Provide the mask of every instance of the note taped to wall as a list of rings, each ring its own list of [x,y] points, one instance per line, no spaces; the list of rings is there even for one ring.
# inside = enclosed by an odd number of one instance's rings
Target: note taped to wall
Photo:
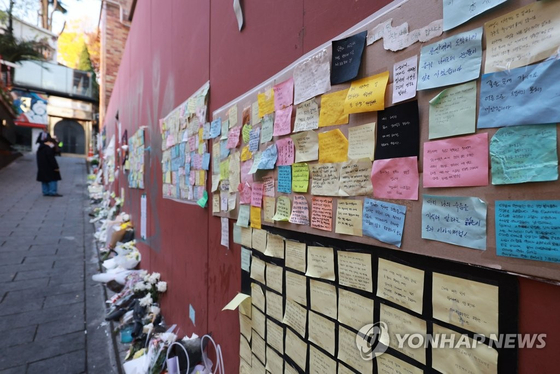
[[[535,200],[535,201],[495,201],[496,241],[496,252],[498,256],[505,256],[528,260],[541,261],[560,263],[560,239],[558,235],[560,231],[560,201]]]
[[[336,288],[334,285],[314,279],[310,279],[309,287],[310,289],[310,305],[312,310],[337,320],[338,311],[337,306],[337,295]]]
[[[478,198],[474,197],[461,197],[443,196],[423,195],[422,216],[422,238],[427,239],[445,242],[457,245],[482,250],[486,250],[486,222],[487,206],[485,202]]]
[[[458,135],[474,133],[476,128],[476,106],[477,92],[476,81],[472,81],[458,86],[454,86],[444,90],[430,100],[429,111],[429,139],[434,139]]]
[[[424,143],[423,187],[453,187],[476,186],[486,186],[488,183],[488,133],[482,133],[473,135],[447,139],[428,142]]]
[[[306,258],[307,254],[306,251],[307,247],[305,243],[303,243],[291,240],[285,240],[285,263],[286,267],[302,272],[306,272]]]
[[[271,113],[275,111],[274,104],[274,92],[272,88],[267,90],[263,93],[257,95],[258,99],[259,117],[263,117],[263,116]]]
[[[318,128],[319,114],[319,109],[316,100],[313,98],[297,105],[296,114],[293,132],[297,132],[313,130]]]
[[[335,281],[334,258],[334,248],[314,246],[309,246],[307,249],[307,264],[308,262],[306,276],[316,278],[320,278]]]
[[[273,218],[274,221],[288,221],[291,214],[291,202],[289,197],[283,196],[281,196],[277,198],[276,212]]]
[[[398,344],[397,333],[402,337],[406,334],[420,334],[425,335],[427,331],[426,328],[426,321],[420,319],[397,309],[381,303],[380,314],[380,320],[385,322],[390,336],[390,342],[389,346],[394,349],[423,364],[426,364],[426,353],[423,345],[419,346],[415,345],[409,345],[405,344],[401,346]]]
[[[518,126],[499,129],[490,140],[490,147],[492,182],[495,185],[558,180],[557,130],[555,125]]]
[[[487,0],[479,2],[444,1],[443,4],[443,30],[447,31],[456,27],[464,23],[478,15],[506,1],[507,0]]]
[[[295,67],[293,75],[295,91],[294,96],[294,104],[298,104],[323,93],[330,91],[331,87],[330,80],[330,57],[325,48],[313,56],[302,62]]]
[[[375,122],[353,127],[348,128],[348,140],[349,144],[348,151],[348,158],[355,160],[367,158],[372,162],[374,157],[375,135]]]
[[[321,104],[318,128],[330,126],[347,124],[349,120],[349,115],[344,113],[344,102],[348,93],[348,89],[321,95]]]
[[[339,187],[340,171],[341,163],[327,163],[325,164],[314,164],[310,165],[311,169],[311,175],[312,179],[311,192],[312,195],[329,196],[338,196]]]
[[[480,27],[453,36],[423,47],[421,51],[418,78],[418,90],[422,90],[470,81],[479,78],[482,60],[482,37],[483,29]]]
[[[418,64],[418,56],[415,55],[407,59],[394,64],[393,69],[393,104],[416,97]]]
[[[338,199],[337,203],[336,224],[335,233],[358,236],[362,236],[362,213],[363,205],[361,200],[348,200]]]
[[[433,332],[439,336],[445,336],[449,339],[455,342],[463,342],[457,347],[451,347],[447,346],[435,348],[432,348],[432,367],[442,373],[462,372],[466,373],[470,372],[484,374],[494,374],[498,373],[498,351],[483,344],[479,344],[474,340],[465,335],[460,334],[452,330],[433,324]]]
[[[485,73],[512,69],[545,59],[555,54],[560,42],[560,19],[558,15],[560,11],[560,3],[553,1],[537,1],[485,23],[486,48]]]
[[[378,264],[377,291],[376,296],[381,297],[411,310],[422,315],[424,282],[424,271],[380,258],[379,257]]]
[[[348,114],[353,113],[359,113],[383,110],[385,107],[385,94],[390,72],[387,71],[382,73],[372,76],[353,81],[347,95],[344,105],[344,113]]]
[[[297,163],[309,161],[314,161],[318,159],[318,136],[317,132],[313,131],[306,131],[291,136],[295,149],[295,162]]]
[[[364,253],[348,252],[339,250],[337,251],[338,257],[338,276],[340,285],[346,286],[369,292],[372,292],[373,288],[372,273],[371,254]]]
[[[560,107],[557,103],[560,92],[560,86],[546,83],[560,81],[560,60],[550,60],[534,65],[513,69],[509,71],[485,74],[482,78],[477,128],[489,128],[522,125],[543,124],[560,122]],[[529,106],[532,110],[526,110]]]
[[[345,136],[339,129],[329,131],[318,134],[319,146],[319,163],[332,163],[343,162],[347,160],[348,148],[349,143]]]
[[[417,157],[407,157],[379,160],[374,161],[371,174],[371,179],[373,186],[373,195],[377,198],[393,199],[418,200],[418,191],[419,181]]]
[[[437,273],[433,273],[432,286],[432,297],[433,317],[439,320],[465,329],[477,333],[481,333],[487,336],[494,334],[499,334],[499,306],[498,302],[499,298],[499,290],[497,286]]]
[[[333,199],[328,197],[313,196],[312,199],[311,227],[321,230],[326,231],[332,231],[333,204]]]
[[[301,195],[294,195],[293,200],[292,211],[288,222],[301,225],[309,225],[309,208],[307,200],[305,196]]]
[[[364,199],[363,222],[363,231],[364,235],[374,238],[382,242],[394,245],[400,248],[401,244],[406,212],[406,206],[386,202],[367,198]]]

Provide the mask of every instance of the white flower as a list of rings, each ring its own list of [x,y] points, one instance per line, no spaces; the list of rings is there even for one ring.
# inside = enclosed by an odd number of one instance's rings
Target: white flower
[[[140,270],[139,275],[139,276],[143,278],[147,276],[147,274],[148,274],[146,270]]]
[[[167,283],[163,281],[161,281],[157,283],[156,287],[158,292],[162,292],[160,293],[166,292],[167,288]]]
[[[150,294],[148,294],[143,298],[139,300],[140,304],[140,305],[145,307],[151,305],[153,302],[153,300]]]
[[[156,273],[152,273],[149,277],[149,283],[154,284],[155,284],[159,281],[160,277],[160,273],[154,272]]]
[[[138,282],[134,285],[133,289],[135,292],[138,291],[142,291],[147,289],[147,287],[144,282]]]

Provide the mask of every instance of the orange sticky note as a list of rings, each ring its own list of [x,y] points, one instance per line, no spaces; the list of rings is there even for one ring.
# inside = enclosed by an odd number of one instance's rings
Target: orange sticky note
[[[358,80],[352,82],[351,86],[348,91],[344,105],[344,113],[358,113],[383,110],[385,101],[385,93],[389,76],[389,72],[387,71],[376,75]]]
[[[339,129],[329,131],[318,134],[319,142],[319,163],[338,163],[347,161],[348,147],[348,140]]]

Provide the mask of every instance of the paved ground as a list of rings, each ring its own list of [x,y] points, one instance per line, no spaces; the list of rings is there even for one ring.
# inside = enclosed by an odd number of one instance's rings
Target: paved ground
[[[59,192],[64,197],[44,197],[41,192],[40,183],[35,181],[36,173],[35,154],[27,154],[0,170],[0,374],[49,373],[119,373],[118,366],[108,324],[103,324],[105,295],[103,286],[92,281],[90,276],[98,271],[97,256],[93,241],[93,226],[89,221],[88,212],[89,202],[86,186],[86,167],[84,158],[58,157],[63,180],[59,184]]]

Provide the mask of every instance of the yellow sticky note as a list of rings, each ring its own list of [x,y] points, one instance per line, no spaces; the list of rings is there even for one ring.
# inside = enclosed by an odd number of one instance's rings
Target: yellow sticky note
[[[335,233],[358,236],[362,236],[362,209],[363,205],[361,200],[348,200],[338,199],[337,205],[336,222],[336,226]]]
[[[344,113],[358,113],[383,110],[384,108],[386,86],[387,86],[389,76],[389,72],[387,71],[376,75],[358,80],[352,82],[351,86],[348,91],[344,105]]]
[[[292,164],[292,192],[298,192],[305,193],[308,191],[309,179],[309,168],[307,163]]]
[[[206,182],[206,171],[204,170],[200,170],[199,173],[199,183],[196,185],[204,186]]]
[[[288,221],[291,214],[291,202],[289,197],[283,196],[281,196],[277,198],[276,212],[273,218],[274,221]]]
[[[237,104],[235,104],[228,110],[229,128],[232,128],[236,126],[238,122],[238,115]]]
[[[258,94],[258,99],[259,117],[262,117],[261,118],[266,115],[274,112],[274,92],[272,88],[267,90],[263,93]]]
[[[324,127],[338,125],[347,124],[349,120],[349,115],[344,113],[344,103],[348,93],[348,89],[322,95],[321,100],[321,105],[319,117],[319,127]]]
[[[245,161],[250,160],[253,156],[251,152],[249,151],[249,147],[248,145],[244,147],[243,148],[241,154],[241,161]]]
[[[261,208],[251,206],[250,211],[250,225],[252,228],[261,229]]]
[[[347,161],[348,147],[348,141],[344,135],[338,128],[334,130],[318,134],[319,142],[319,163],[335,163]]]
[[[166,172],[165,175],[164,183],[169,184],[171,183],[171,172]]]
[[[249,143],[250,137],[250,133],[252,130],[252,126],[247,124],[243,126],[242,131],[242,135],[243,143]]]
[[[229,177],[229,158],[220,163],[220,180],[227,180]]]
[[[267,222],[273,222],[273,218],[275,213],[275,198],[273,197],[264,196],[263,198],[264,212],[264,221]]]
[[[203,140],[204,131],[203,127],[200,127],[198,131],[199,143]]]

